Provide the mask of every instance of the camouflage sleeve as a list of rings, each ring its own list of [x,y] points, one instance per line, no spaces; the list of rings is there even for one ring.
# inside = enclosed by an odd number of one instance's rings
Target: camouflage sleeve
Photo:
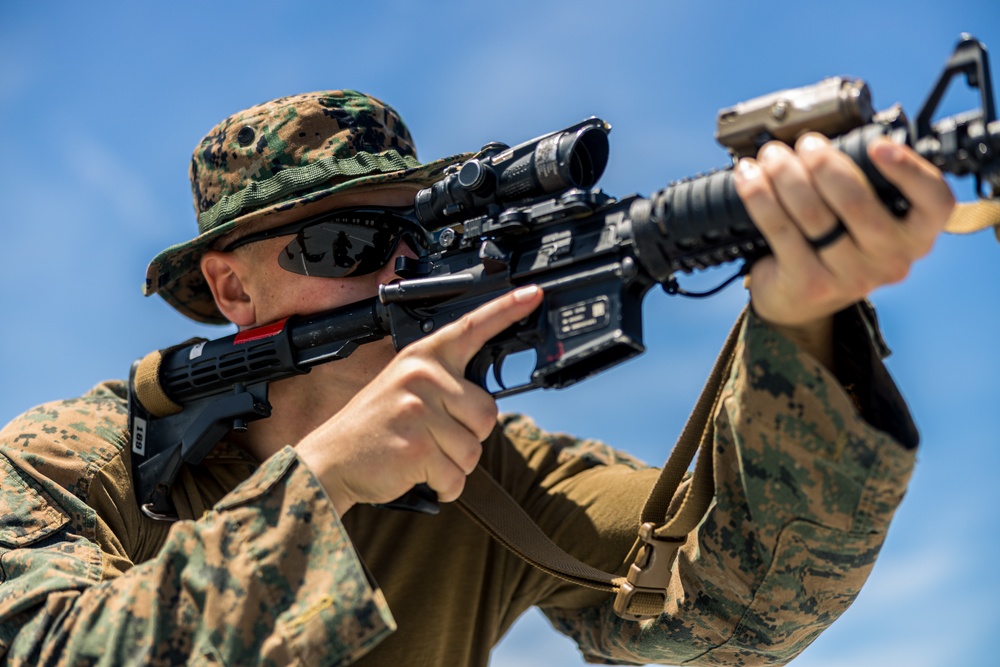
[[[778,665],[793,659],[848,608],[870,573],[893,514],[901,500],[914,463],[916,436],[908,412],[880,360],[877,335],[873,338],[857,308],[839,319],[843,359],[836,376],[751,314],[741,335],[733,370],[721,394],[710,437],[714,438],[716,498],[702,522],[682,548],[673,569],[668,604],[662,617],[637,623],[622,621],[613,613],[610,602],[583,610],[543,609],[557,628],[575,639],[589,661],[598,663],[714,665]],[[843,387],[862,383],[865,390],[850,394]]]
[[[5,455],[0,456],[0,578],[0,653],[10,665],[165,665],[180,664],[345,665],[364,654],[395,627],[380,591],[373,588],[321,485],[290,447],[270,459],[198,521],[177,521],[157,555],[114,578],[102,578],[102,552],[93,536],[97,519],[92,508],[76,499],[72,489],[60,489],[39,480]]]

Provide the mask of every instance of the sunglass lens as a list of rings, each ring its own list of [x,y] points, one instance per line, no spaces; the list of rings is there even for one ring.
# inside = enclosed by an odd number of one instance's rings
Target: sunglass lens
[[[355,225],[327,224],[322,223],[301,230],[285,247],[279,257],[279,266],[288,271],[309,276],[338,278],[375,272],[388,261],[398,242],[399,233],[376,228]]]

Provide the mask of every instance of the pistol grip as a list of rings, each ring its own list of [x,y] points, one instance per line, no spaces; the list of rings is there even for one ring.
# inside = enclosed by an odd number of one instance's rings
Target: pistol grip
[[[438,514],[440,510],[437,493],[426,484],[419,484],[398,498],[388,503],[372,505],[381,508],[413,512],[432,515]]]

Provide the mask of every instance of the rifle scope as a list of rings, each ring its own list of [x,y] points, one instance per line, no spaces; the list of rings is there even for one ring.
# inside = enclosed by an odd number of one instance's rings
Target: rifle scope
[[[575,188],[588,189],[594,186],[603,174],[609,156],[608,124],[599,118],[593,117],[562,130],[540,137],[511,148],[499,143],[489,144],[478,154],[429,188],[419,191],[415,199],[415,212],[420,223],[430,231],[545,195]]]

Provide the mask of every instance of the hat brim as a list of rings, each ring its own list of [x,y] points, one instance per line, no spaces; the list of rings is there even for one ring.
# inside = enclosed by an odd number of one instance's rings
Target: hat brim
[[[319,214],[336,207],[337,198],[331,197],[344,193],[373,192],[392,186],[412,186],[416,189],[429,186],[442,178],[444,169],[449,166],[469,159],[473,154],[463,153],[434,161],[414,168],[356,178],[298,196],[282,200],[232,219],[188,241],[167,248],[152,259],[147,269],[143,293],[147,296],[158,294],[181,313],[197,321],[210,324],[225,324],[230,323],[219,310],[200,269],[200,257],[216,240],[241,228],[265,229],[309,216]]]

